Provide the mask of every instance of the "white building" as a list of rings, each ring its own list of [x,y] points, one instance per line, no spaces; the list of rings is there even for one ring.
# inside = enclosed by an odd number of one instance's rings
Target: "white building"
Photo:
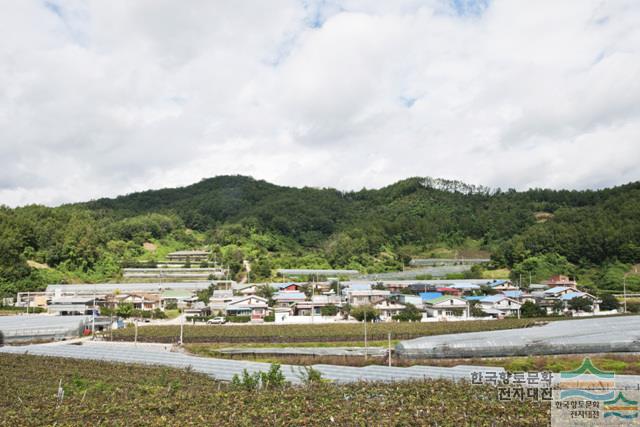
[[[423,304],[426,316],[423,320],[428,320],[432,319],[439,320],[461,320],[470,318],[469,309],[469,304],[464,300],[455,296],[443,295],[443,296],[423,301]]]

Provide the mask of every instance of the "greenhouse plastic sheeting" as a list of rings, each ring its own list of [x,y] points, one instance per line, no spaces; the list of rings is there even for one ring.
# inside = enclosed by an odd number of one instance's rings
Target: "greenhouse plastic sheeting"
[[[400,342],[395,348],[400,357],[417,358],[451,358],[567,354],[619,352],[640,352],[640,316],[619,316],[617,317],[595,317],[578,320],[554,321],[541,326],[517,329],[429,336]]]
[[[245,368],[249,372],[266,371],[271,367],[268,363],[201,357],[189,355],[178,351],[171,351],[170,345],[97,342],[83,341],[81,345],[64,343],[31,345],[15,347],[6,346],[0,348],[0,353],[7,353],[62,357],[80,359],[167,366],[175,368],[189,368],[220,380],[230,381],[235,374],[241,374]],[[442,378],[454,380],[470,380],[472,371],[504,371],[500,368],[463,366],[450,368],[422,366],[418,367],[402,368],[374,365],[363,367],[324,365],[312,365],[322,373],[323,378],[337,382],[370,381],[392,381],[418,379],[435,379]],[[304,371],[303,367],[294,365],[280,365],[287,380],[293,383],[300,383]]]
[[[241,374],[244,369],[251,373],[260,371],[265,372],[270,368],[270,364],[257,362],[200,357],[188,355],[178,351],[171,351],[172,347],[168,345],[99,342],[83,341],[81,345],[65,343],[44,344],[10,347],[0,347],[0,353],[24,354],[126,363],[154,365],[185,369],[189,368],[196,372],[203,373],[219,380],[230,381],[235,374]],[[315,364],[313,368],[321,372],[323,378],[338,383],[365,381],[373,381],[390,382],[425,379],[442,379],[456,381],[471,381],[473,372],[504,372],[504,368],[481,366],[458,365],[450,368],[430,366],[392,367],[381,365],[372,365],[360,367]],[[304,368],[296,365],[280,365],[287,381],[297,384],[302,382]],[[640,377],[636,376],[616,375],[615,380],[617,389],[638,389],[640,385]],[[552,383],[557,384],[559,378],[555,373],[552,377]]]

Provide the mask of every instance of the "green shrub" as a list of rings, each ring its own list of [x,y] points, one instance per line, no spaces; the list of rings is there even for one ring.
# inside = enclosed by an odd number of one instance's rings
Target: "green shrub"
[[[280,368],[280,364],[271,364],[270,369],[266,372],[258,371],[251,374],[245,369],[242,372],[242,376],[235,374],[232,378],[231,383],[233,387],[244,389],[248,391],[256,390],[261,388],[266,389],[281,388],[287,384],[285,377]]]
[[[275,322],[275,314],[273,313],[264,317],[264,321],[267,322]]]
[[[251,318],[250,316],[226,316],[226,318],[227,322],[240,323],[246,323],[250,322]]]
[[[321,315],[324,316],[336,316],[339,310],[338,307],[332,304],[323,307],[321,307]]]
[[[323,381],[321,372],[317,370],[310,366],[302,366],[299,370],[300,373],[299,378],[301,379],[302,383],[306,385],[310,385],[315,383],[319,383]]]

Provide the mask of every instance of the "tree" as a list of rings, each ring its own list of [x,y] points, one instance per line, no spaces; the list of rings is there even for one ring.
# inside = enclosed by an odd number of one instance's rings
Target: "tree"
[[[366,317],[367,322],[373,321],[378,318],[380,313],[373,306],[369,305],[364,305],[351,308],[350,315],[359,321],[363,321]]]
[[[272,286],[268,284],[263,284],[265,285],[256,286],[256,295],[260,297],[264,298],[268,300],[268,305],[273,305],[273,297],[276,292],[276,291]]]
[[[472,317],[486,317],[487,315],[482,309],[480,303],[476,300],[474,300],[470,302],[470,313]]]
[[[117,307],[116,312],[117,316],[124,318],[128,318],[132,316],[133,314],[133,305],[130,303],[124,303],[122,304],[121,304]]]
[[[552,310],[554,314],[559,314],[563,312],[564,308],[564,304],[562,300],[555,300],[552,306]]]
[[[338,307],[333,304],[328,304],[328,305],[321,307],[321,315],[324,316],[333,316],[337,315],[338,311]]]
[[[542,307],[535,303],[531,301],[525,301],[521,307],[521,316],[527,318],[538,317],[542,317],[546,315],[546,311]]]
[[[422,318],[422,312],[414,305],[410,303],[407,303],[404,310],[403,310],[397,315],[393,317],[394,320],[403,321],[420,321]]]
[[[610,294],[604,294],[601,299],[600,308],[602,310],[615,310],[619,309],[620,305],[619,301],[617,299],[614,295]]]
[[[570,300],[568,306],[569,304],[569,308],[575,311],[590,312],[592,311],[592,305],[590,300],[584,297],[577,297]]]

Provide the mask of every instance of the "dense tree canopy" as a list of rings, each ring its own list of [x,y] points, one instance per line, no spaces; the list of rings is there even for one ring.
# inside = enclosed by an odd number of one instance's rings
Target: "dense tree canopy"
[[[251,261],[253,278],[267,278],[275,268],[311,267],[318,268],[354,268],[365,271],[390,271],[400,269],[413,256],[427,254],[435,247],[464,247],[470,240],[492,254],[493,266],[513,268],[515,274],[537,281],[550,274],[578,274],[578,270],[593,269],[593,281],[604,289],[619,289],[622,276],[629,266],[640,261],[640,182],[597,191],[561,191],[537,189],[522,192],[491,190],[458,182],[425,178],[410,178],[381,189],[346,192],[329,189],[281,187],[244,176],[219,176],[182,188],[156,190],[54,208],[33,205],[14,209],[0,208],[0,293],[40,289],[46,282],[73,281],[99,281],[117,278],[123,263],[159,259],[169,250],[208,246],[212,248],[215,260],[229,266],[234,274],[242,274],[244,260]],[[142,245],[146,242],[162,242],[161,249],[152,253]]]

